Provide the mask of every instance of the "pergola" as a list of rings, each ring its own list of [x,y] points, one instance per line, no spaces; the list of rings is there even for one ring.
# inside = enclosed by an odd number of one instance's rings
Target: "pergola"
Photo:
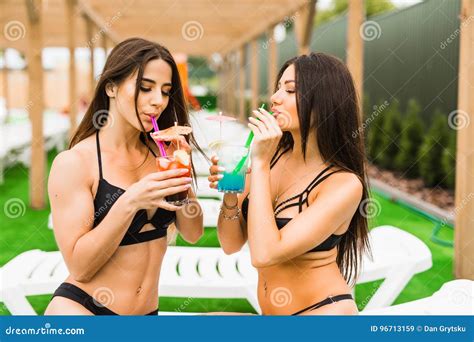
[[[257,46],[259,37],[266,34],[268,50],[268,93],[271,94],[277,70],[277,44],[273,36],[273,31],[276,25],[289,18],[294,22],[299,53],[308,53],[314,20],[316,0],[176,0],[172,1],[154,0],[124,0],[116,1],[94,0],[3,0],[0,5],[0,24],[5,31],[6,23],[15,22],[25,26],[20,39],[9,39],[5,32],[0,37],[0,48],[13,48],[25,53],[28,63],[29,89],[29,113],[32,126],[32,159],[30,175],[30,195],[32,208],[43,208],[45,204],[45,156],[43,142],[43,73],[41,61],[41,48],[52,46],[69,47],[71,57],[77,47],[88,47],[92,52],[95,47],[101,47],[106,50],[126,38],[137,36],[160,42],[174,52],[209,57],[216,52],[222,56],[222,62],[218,71],[221,87],[218,97],[220,109],[245,119],[245,100],[243,95],[246,82],[245,66],[250,63],[251,107],[258,108],[259,68]],[[467,114],[472,122],[458,129],[456,180],[455,276],[474,279],[474,174],[474,96],[474,25],[468,23],[474,13],[474,0],[463,0],[461,9],[458,111]],[[360,98],[363,91],[363,40],[359,31],[365,19],[363,0],[350,0],[347,36],[347,64],[353,75]],[[77,111],[76,86],[76,68],[74,58],[70,58],[69,69],[69,81],[71,132],[75,129]],[[94,54],[91,53],[90,89],[94,88]],[[248,62],[244,57],[244,49],[248,46],[251,52]],[[232,81],[236,76],[240,80],[237,89]],[[3,74],[6,83],[6,71],[4,67]]]

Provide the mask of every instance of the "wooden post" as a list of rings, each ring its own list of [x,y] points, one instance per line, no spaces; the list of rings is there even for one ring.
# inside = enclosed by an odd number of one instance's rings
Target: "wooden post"
[[[7,53],[7,49],[5,48],[6,49],[2,49],[2,51],[4,63],[2,70],[3,88],[3,97],[5,101],[5,105],[6,115],[4,119],[4,123],[8,121],[10,111],[9,110],[10,105],[9,104],[9,77],[8,68]]]
[[[458,278],[466,278],[474,280],[474,179],[472,171],[474,163],[474,96],[474,66],[472,62],[474,58],[474,25],[471,21],[474,15],[474,0],[462,0],[461,6],[460,41],[460,51],[458,77],[458,117],[456,167],[455,212],[455,275]]]
[[[295,15],[295,29],[296,39],[298,46],[298,55],[306,54],[310,53],[310,49],[311,37],[313,26],[314,18],[316,10],[316,0],[309,0]]]
[[[236,81],[236,55],[234,51],[229,54],[228,85],[229,90],[228,95],[228,114],[235,117],[236,115],[235,105],[236,103],[235,99],[236,87],[235,85]]]
[[[257,38],[256,38],[250,42],[251,74],[251,89],[252,93],[251,98],[251,110],[257,109],[259,106],[259,60]]]
[[[45,169],[46,165],[45,160],[43,129],[44,96],[43,79],[42,54],[42,33],[41,0],[27,0],[26,3],[28,15],[28,28],[27,33],[29,37],[27,48],[28,73],[29,85],[29,99],[28,106],[32,130],[31,153],[30,186],[30,201],[32,209],[43,209],[45,206]]]
[[[346,63],[350,72],[351,72],[354,81],[356,92],[359,98],[359,104],[360,114],[362,117],[363,89],[363,72],[364,58],[363,53],[364,45],[360,29],[364,19],[364,0],[351,0],[349,3],[349,11],[347,31],[347,41],[346,45],[347,57]]]
[[[76,83],[76,74],[75,51],[76,42],[75,31],[75,10],[76,0],[67,0],[66,7],[66,16],[68,24],[67,33],[68,38],[69,58],[69,105],[70,125],[69,136],[71,139],[76,130],[77,112],[77,101],[76,94],[77,96]]]
[[[217,103],[218,111],[224,111],[224,97],[225,99],[224,93],[225,95],[224,90],[223,88],[225,83],[224,74],[224,60],[222,60],[222,62],[218,68],[217,74],[218,76],[218,80]]]
[[[106,60],[107,58],[108,53],[107,51],[108,47],[107,46],[107,35],[104,33],[102,37],[102,47],[104,51],[104,56]]]
[[[93,24],[92,20],[87,17],[85,17],[86,26],[87,38],[87,43],[89,47],[90,53],[90,89],[91,99],[93,96],[95,85],[94,62],[94,51],[93,30]]]
[[[268,100],[270,103],[270,99],[274,92],[274,87],[276,80],[277,75],[278,51],[278,46],[275,40],[274,35],[274,28],[273,26],[267,31],[268,47],[268,78],[267,82]]]
[[[245,46],[245,45],[239,48],[239,92],[238,90],[239,98],[239,119],[243,122],[246,120],[245,105],[246,79]]]

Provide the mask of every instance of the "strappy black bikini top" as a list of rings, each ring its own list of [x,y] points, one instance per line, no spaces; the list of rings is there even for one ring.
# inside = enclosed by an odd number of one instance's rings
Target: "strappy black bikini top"
[[[276,224],[279,230],[281,229],[293,219],[291,218],[282,218],[276,217],[277,215],[288,208],[295,206],[298,206],[298,212],[301,213],[304,205],[308,206],[309,193],[318,185],[333,174],[341,170],[333,171],[329,171],[333,165],[330,165],[318,174],[312,182],[300,193],[287,199],[276,206],[274,210],[274,213]],[[344,234],[340,235],[333,234],[319,245],[307,252],[326,251],[330,250],[338,245]],[[244,219],[247,221],[249,200],[248,194],[242,203],[242,214]],[[275,165],[280,158],[286,151],[283,151],[271,164],[271,168]]]
[[[176,220],[176,216],[175,212],[165,210],[161,208],[158,208],[152,218],[148,220],[147,212],[144,208],[137,211],[120,244],[121,246],[134,244],[148,241],[160,238],[166,236],[168,226]],[[111,208],[117,200],[126,190],[108,183],[103,177],[101,155],[99,137],[99,131],[97,131],[96,136],[97,151],[99,170],[99,182],[96,194],[94,200],[94,221],[93,228],[95,228],[105,217]],[[141,233],[140,231],[146,223],[151,223],[155,229],[149,230]],[[155,153],[150,149],[153,155],[156,157]]]

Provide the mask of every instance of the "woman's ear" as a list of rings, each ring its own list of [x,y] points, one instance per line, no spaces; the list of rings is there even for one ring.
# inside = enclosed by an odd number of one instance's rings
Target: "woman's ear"
[[[111,98],[115,98],[117,89],[117,87],[114,83],[110,82],[106,84],[105,88],[107,96]]]

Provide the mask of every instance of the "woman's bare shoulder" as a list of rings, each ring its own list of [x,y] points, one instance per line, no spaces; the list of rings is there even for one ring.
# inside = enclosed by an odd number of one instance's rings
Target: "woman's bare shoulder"
[[[60,152],[53,161],[50,174],[50,181],[56,181],[61,184],[66,181],[72,181],[75,183],[80,182],[84,184],[89,184],[92,180],[92,171],[97,169],[93,161],[97,162],[95,142],[90,136],[77,144],[70,149]]]

